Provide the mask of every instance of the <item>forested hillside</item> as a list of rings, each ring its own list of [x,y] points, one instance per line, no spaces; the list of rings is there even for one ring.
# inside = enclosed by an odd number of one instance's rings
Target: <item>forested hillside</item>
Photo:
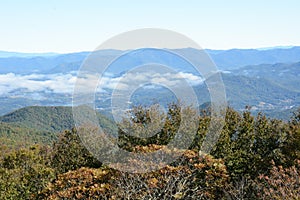
[[[9,148],[18,147],[27,147],[33,144],[50,145],[57,140],[59,134],[66,130],[70,130],[75,127],[72,111],[72,107],[54,106],[32,106],[20,109],[6,115],[0,117],[0,132],[1,144],[2,144]],[[106,130],[115,128],[111,121],[106,117],[97,112],[99,120],[100,126]]]
[[[180,158],[173,161],[161,169],[151,172],[139,174],[125,172],[110,168],[96,159],[82,144],[76,129],[70,129],[60,133],[52,145],[33,144],[29,147],[10,149],[3,152],[0,162],[0,199],[7,199],[299,199],[300,195],[299,175],[300,167],[300,111],[296,112],[292,118],[287,122],[275,119],[269,119],[260,113],[255,117],[248,111],[240,113],[228,108],[226,112],[225,124],[217,143],[209,154],[199,154],[203,140],[207,132],[207,128],[211,120],[210,116],[203,113],[199,117],[199,124],[195,125],[198,130],[195,138],[189,150],[183,151],[179,149],[171,150],[183,154]],[[144,154],[162,149],[174,136],[180,124],[180,105],[174,104],[169,107],[167,117],[162,130],[150,138],[141,139],[131,136],[119,129],[117,141],[120,147],[132,152]],[[149,122],[149,107],[137,107],[131,111],[131,118],[126,119],[119,125],[135,128],[147,127]],[[11,120],[7,117],[1,118],[11,122],[11,124],[1,123],[1,130],[10,130],[3,137],[17,137],[20,118],[10,116]],[[139,167],[152,167],[157,164],[156,160],[150,160]],[[137,160],[131,160],[127,167],[133,167],[141,162]],[[28,131],[28,135],[35,135],[33,129],[19,129]],[[1,144],[1,149],[5,149],[5,139]],[[188,109],[184,112],[194,112]],[[32,107],[31,111],[29,115],[33,115]],[[13,135],[8,133],[16,131]],[[168,148],[163,151],[169,152]],[[21,112],[25,117],[26,113]]]
[[[0,117],[0,121],[12,124],[14,124],[30,128],[36,129],[41,131],[58,132],[74,127],[74,123],[72,113],[72,107],[56,107],[52,106],[50,107],[34,106],[30,106],[32,107],[27,107],[20,109],[16,111]]]

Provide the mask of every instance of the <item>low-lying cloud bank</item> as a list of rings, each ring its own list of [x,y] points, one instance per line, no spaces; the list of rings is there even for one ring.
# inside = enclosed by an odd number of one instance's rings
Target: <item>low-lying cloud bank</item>
[[[54,74],[46,75],[42,74],[20,75],[12,73],[6,74],[0,74],[0,96],[7,96],[11,93],[14,93],[20,90],[23,92],[33,93],[31,92],[43,92],[64,93],[69,93],[73,91],[73,88],[76,81],[76,77],[72,74]]]
[[[74,88],[77,78],[77,73],[73,73],[63,74],[59,73],[57,74],[39,74],[21,75],[12,73],[4,74],[0,74],[0,96],[4,96],[8,97],[16,94],[20,95],[28,93],[45,93],[68,94],[73,94]],[[125,89],[129,87],[132,83],[137,81],[139,82],[152,83],[160,85],[165,85],[172,86],[180,85],[180,81],[185,81],[192,86],[204,83],[201,77],[188,73],[178,72],[180,73],[149,73],[145,72],[143,73],[128,73],[118,77],[114,77],[111,75],[107,75],[102,77],[98,85],[97,92],[104,92],[108,90],[114,90],[117,86],[117,89]]]

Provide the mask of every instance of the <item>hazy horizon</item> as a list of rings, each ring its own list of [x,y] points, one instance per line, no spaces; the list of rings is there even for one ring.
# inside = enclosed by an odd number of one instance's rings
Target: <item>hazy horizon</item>
[[[274,49],[288,49],[296,47],[300,47],[300,45],[286,45],[282,46],[280,45],[278,46],[271,46],[261,47],[243,48],[238,48],[234,47],[226,49],[218,49],[206,48],[203,50],[221,51],[225,51],[237,49],[240,50],[258,50],[262,51]],[[11,53],[30,54],[50,54],[48,55],[54,54],[52,55],[59,54],[67,54],[74,53],[91,52],[95,50],[77,50],[69,52],[57,52],[53,51],[47,52],[49,51],[41,52],[33,52],[15,51],[9,51],[1,49],[0,48],[0,53]],[[121,50],[119,49],[103,49],[106,50]],[[178,48],[181,49],[185,49],[183,48]],[[121,51],[123,51],[122,49]]]

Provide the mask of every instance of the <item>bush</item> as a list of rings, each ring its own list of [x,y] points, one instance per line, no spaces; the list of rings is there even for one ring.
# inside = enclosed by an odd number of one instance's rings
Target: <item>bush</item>
[[[273,163],[273,167],[271,171],[270,170],[270,175],[260,175],[256,182],[257,185],[260,189],[258,193],[259,198],[264,199],[280,200],[283,199],[295,199],[295,200],[300,198],[300,160],[296,161],[297,165],[288,168],[284,168],[281,166],[275,166],[275,163]]]
[[[107,168],[100,168],[96,169],[82,168],[59,175],[38,197],[45,199],[134,199],[219,199],[225,195],[223,189],[228,180],[228,176],[225,165],[221,159],[215,159],[210,155],[200,156],[196,151],[187,151],[180,159],[160,170],[149,173],[140,174],[123,172]]]

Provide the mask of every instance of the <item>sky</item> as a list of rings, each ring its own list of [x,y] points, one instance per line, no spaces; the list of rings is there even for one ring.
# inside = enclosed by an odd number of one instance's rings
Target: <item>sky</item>
[[[75,0],[0,0],[0,51],[28,52],[32,53],[39,52],[54,52],[61,53],[85,51],[92,51],[109,38],[127,31],[143,28],[160,28],[175,31],[185,35],[199,44],[204,49],[258,48],[280,46],[300,46],[300,0],[174,0]]]

